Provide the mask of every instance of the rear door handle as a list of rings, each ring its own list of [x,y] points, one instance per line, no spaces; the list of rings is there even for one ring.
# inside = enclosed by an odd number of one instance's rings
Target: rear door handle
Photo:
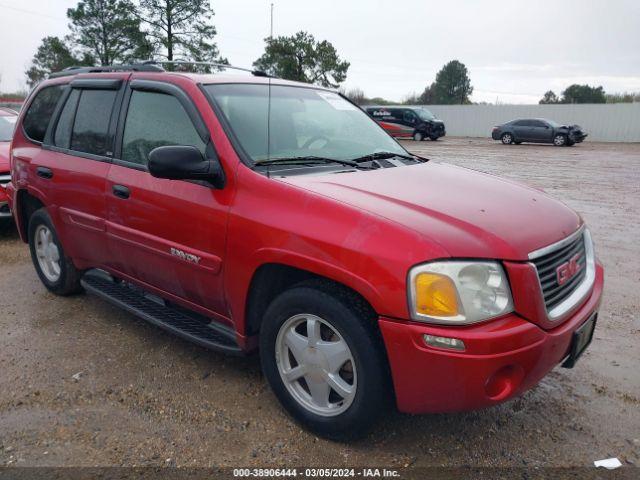
[[[49,179],[53,178],[54,174],[52,170],[49,168],[40,166],[36,168],[36,172],[38,176],[45,179]]]
[[[130,194],[130,191],[128,187],[121,185],[113,185],[112,187],[112,191],[115,196],[119,198],[125,199],[129,198]]]

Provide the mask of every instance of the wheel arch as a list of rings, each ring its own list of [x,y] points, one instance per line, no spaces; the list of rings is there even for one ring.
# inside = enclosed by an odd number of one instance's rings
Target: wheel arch
[[[29,220],[32,214],[39,209],[45,207],[45,203],[38,192],[25,189],[21,189],[16,192],[14,209],[17,213],[14,217],[16,222],[16,226],[22,241],[28,244],[28,226]]]
[[[256,268],[249,283],[244,307],[245,335],[252,336],[259,333],[264,311],[277,296],[294,285],[306,282],[315,283],[319,285],[323,284],[337,288],[352,296],[373,315],[377,312],[373,302],[369,299],[371,295],[363,294],[357,286],[350,285],[351,282],[346,282],[303,268],[280,262],[266,262]]]

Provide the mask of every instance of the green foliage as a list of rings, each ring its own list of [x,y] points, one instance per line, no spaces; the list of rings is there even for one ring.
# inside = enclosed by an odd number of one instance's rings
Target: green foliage
[[[135,7],[130,0],[83,0],[78,3],[76,8],[67,9],[67,15],[70,21],[71,36],[74,42],[83,53],[91,55],[102,65],[126,62],[136,59],[148,59],[151,52],[151,46],[144,34],[140,29],[140,22],[135,15]]]
[[[256,68],[278,77],[301,82],[319,84],[323,86],[335,88],[346,79],[346,74],[350,64],[340,59],[334,46],[327,41],[316,41],[311,34],[301,31],[290,37],[281,36],[276,38],[266,38],[265,53],[252,65]]]
[[[48,36],[43,39],[37,51],[32,60],[31,67],[26,71],[27,81],[30,88],[34,87],[38,83],[43,80],[52,72],[59,71],[71,66],[90,65],[94,65],[94,59],[89,55],[85,55],[81,58],[76,57],[72,52],[71,49],[64,40],[54,36]]]
[[[640,102],[640,92],[632,93],[634,92],[622,92],[624,93],[610,94],[605,94],[606,99],[606,103],[629,103]]]
[[[539,104],[555,104],[560,103],[560,100],[555,93],[551,90],[550,90],[545,93],[543,97],[539,102]]]
[[[216,34],[216,30],[212,23],[213,12],[208,0],[140,0],[140,20],[148,26],[148,35],[152,38],[155,54],[170,61],[189,61],[223,63],[227,63],[226,59],[220,58],[217,46],[213,40]]]
[[[457,60],[453,60],[449,62],[437,73],[435,81],[429,86],[425,90],[421,96],[421,103],[428,104],[467,104],[471,103],[469,98],[473,91],[467,69],[465,65]]]
[[[572,84],[563,91],[562,103],[606,103],[606,98],[605,93],[602,86],[594,87],[587,85]]]

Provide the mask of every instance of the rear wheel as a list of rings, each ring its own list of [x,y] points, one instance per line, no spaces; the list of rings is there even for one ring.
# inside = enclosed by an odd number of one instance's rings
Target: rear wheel
[[[513,135],[510,133],[505,133],[501,135],[501,140],[503,144],[508,145],[512,144],[514,141]]]
[[[553,140],[553,144],[556,146],[565,146],[567,143],[567,139],[565,135],[561,134],[558,134],[554,136]]]
[[[366,308],[358,308],[359,299],[337,287],[320,284],[302,284],[281,294],[267,309],[260,333],[260,353],[263,371],[272,389],[285,409],[300,423],[320,435],[332,438],[342,438],[358,436],[370,428],[385,409],[391,392],[385,353],[372,318],[367,318]]]
[[[413,136],[413,139],[416,141],[421,141],[424,139],[424,135],[420,132],[415,132]]]
[[[45,287],[53,293],[64,296],[81,291],[80,281],[81,273],[75,267],[69,258],[67,258],[58,238],[52,222],[46,210],[43,208],[38,210],[30,217],[28,225],[29,244],[32,260],[37,273]]]

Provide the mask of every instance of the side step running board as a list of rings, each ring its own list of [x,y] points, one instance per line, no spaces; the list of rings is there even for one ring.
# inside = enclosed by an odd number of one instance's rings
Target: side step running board
[[[102,270],[88,270],[81,279],[81,283],[87,292],[92,293],[125,310],[151,323],[192,342],[210,349],[236,355],[244,355],[237,343],[233,332],[203,316],[189,312],[179,307],[168,304],[158,297],[147,293],[143,290],[128,283],[115,281],[110,275]]]

